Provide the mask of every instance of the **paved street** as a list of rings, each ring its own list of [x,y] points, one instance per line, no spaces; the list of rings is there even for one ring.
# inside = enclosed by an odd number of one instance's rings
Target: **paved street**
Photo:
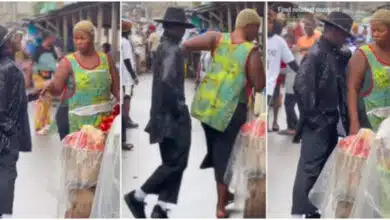
[[[133,120],[141,125],[138,129],[127,130],[128,140],[135,145],[134,150],[129,152],[123,152],[122,157],[122,186],[123,194],[133,189],[138,189],[145,180],[151,175],[154,170],[161,162],[157,145],[149,145],[149,136],[143,131],[149,118],[149,114],[151,94],[151,88],[152,76],[149,74],[140,76],[140,84],[135,88],[132,102],[131,115]],[[199,122],[193,118],[192,123],[193,128],[192,133],[192,143],[189,162],[183,178],[178,205],[172,211],[170,216],[174,218],[214,218],[216,205],[216,188],[212,170],[200,170],[199,166],[206,152],[205,139],[204,134]],[[194,84],[190,80],[186,82],[186,91],[187,103],[190,104],[194,93]],[[148,217],[151,211],[157,200],[157,196],[148,196],[146,202],[148,203],[146,210]],[[127,208],[124,202],[122,202],[122,217],[127,218],[132,218],[131,214]],[[242,216],[242,212],[236,211],[232,217],[238,218]]]
[[[14,208],[13,218],[56,218],[57,204],[55,195],[57,194],[59,180],[58,175],[59,175],[58,156],[59,158],[60,141],[57,134],[53,134],[49,136],[35,136],[35,132],[32,132],[33,151],[30,153],[21,153],[18,163],[18,177],[16,181]],[[33,124],[34,104],[30,102],[29,106],[30,126],[33,131]]]
[[[291,218],[292,194],[293,184],[295,177],[296,170],[299,157],[300,145],[298,144],[292,144],[290,136],[283,136],[276,133],[268,133],[268,168],[267,166],[268,186],[267,188],[268,192],[267,217],[270,218]],[[286,129],[286,119],[284,108],[280,110],[278,123],[281,129]],[[272,118],[272,114],[269,118],[271,126]]]

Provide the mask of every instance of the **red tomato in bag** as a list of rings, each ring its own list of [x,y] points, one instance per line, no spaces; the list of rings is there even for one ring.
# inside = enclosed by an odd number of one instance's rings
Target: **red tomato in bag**
[[[120,111],[120,107],[118,103],[117,105],[114,106],[113,111],[114,112],[112,112],[114,116],[115,116],[119,115]]]
[[[103,122],[99,125],[99,129],[103,131],[103,132],[107,132],[105,131],[109,128],[107,128],[107,124]]]

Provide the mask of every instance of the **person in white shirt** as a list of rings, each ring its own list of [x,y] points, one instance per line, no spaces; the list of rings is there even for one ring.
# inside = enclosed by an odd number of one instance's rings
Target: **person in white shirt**
[[[123,100],[123,104],[122,109],[123,107],[122,120],[122,135],[122,150],[131,150],[134,146],[131,144],[126,144],[126,128],[137,128],[139,124],[135,124],[131,119],[129,115],[130,107],[130,103],[133,91],[134,85],[138,85],[138,79],[135,71],[136,67],[136,61],[135,57],[134,48],[129,39],[129,36],[131,32],[131,27],[132,27],[131,23],[122,20],[122,30],[121,53],[121,71],[123,94],[124,95]]]
[[[286,42],[282,37],[278,35],[277,26],[275,25],[279,25],[270,11],[268,14],[268,30],[267,53],[267,80],[266,91],[267,95],[268,105],[273,108],[273,118],[272,131],[279,132],[278,118],[278,114],[280,106],[280,86],[277,86],[277,80],[279,75],[281,71],[281,62],[286,63],[293,71],[298,72],[298,66],[293,55]]]

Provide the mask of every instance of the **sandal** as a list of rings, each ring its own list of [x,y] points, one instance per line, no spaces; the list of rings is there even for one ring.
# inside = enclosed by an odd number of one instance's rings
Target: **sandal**
[[[291,136],[294,136],[296,132],[295,131],[295,130],[286,129],[281,131],[277,134]]]

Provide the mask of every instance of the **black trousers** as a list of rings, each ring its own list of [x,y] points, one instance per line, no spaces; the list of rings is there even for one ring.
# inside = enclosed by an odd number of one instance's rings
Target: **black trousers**
[[[60,138],[60,140],[63,140],[69,133],[69,128],[68,105],[62,104],[60,104],[57,111],[55,118],[57,125],[58,131]]]
[[[327,125],[320,128],[315,131],[307,127],[303,127],[302,139],[302,143],[300,157],[298,164],[295,181],[293,189],[293,198],[292,213],[293,215],[304,214],[313,214],[318,210],[310,201],[308,197],[309,193],[319,176],[325,164],[338,142],[337,123],[332,123],[334,124]]]
[[[214,129],[206,124],[202,123],[203,128],[205,133],[207,146],[207,154],[204,159],[201,165],[201,169],[214,168],[215,179],[217,183],[225,183],[225,174],[228,164],[234,145],[236,138],[239,133],[241,126],[246,122],[247,114],[247,106],[244,104],[238,104],[238,105],[228,126],[223,132]]]
[[[124,114],[122,114],[121,128],[122,136],[121,134],[122,138],[122,143],[126,143],[127,139],[127,129],[126,127],[127,117],[124,116]]]
[[[154,194],[158,195],[158,200],[174,204],[178,203],[177,202],[181,184],[184,171],[187,166],[190,148],[190,145],[181,145],[177,143],[174,139],[170,139],[166,138],[159,144],[160,152],[162,163],[154,172],[144,184],[141,188],[145,193],[150,194]]]
[[[0,153],[0,214],[12,214],[14,201],[15,183],[17,176],[17,163],[19,156],[19,152],[17,149],[13,149],[12,147],[16,144],[15,141],[11,141],[11,148],[12,149],[3,149]]]
[[[288,129],[296,129],[298,123],[298,119],[297,115],[295,111],[295,107],[297,102],[295,94],[286,94],[284,103],[286,115],[287,125]]]

